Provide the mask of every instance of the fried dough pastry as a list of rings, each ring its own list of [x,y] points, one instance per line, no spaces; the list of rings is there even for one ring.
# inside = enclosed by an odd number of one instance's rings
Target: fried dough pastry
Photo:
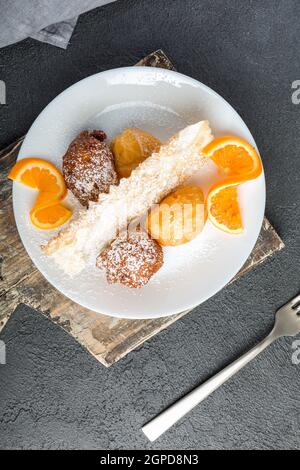
[[[158,203],[169,193],[201,169],[206,161],[201,151],[213,138],[208,121],[201,121],[193,125],[187,127],[171,138],[166,144],[162,145],[158,153],[153,154],[133,170],[129,178],[121,178],[119,186],[111,186],[109,193],[100,195],[98,202],[90,205],[89,209],[70,222],[67,227],[62,230],[41,248],[47,255],[52,256],[65,273],[71,276],[80,273],[88,263],[96,259],[101,249],[105,248],[111,241],[135,219],[143,216],[153,204]]]
[[[204,196],[202,189],[196,186],[189,185],[178,188],[161,201],[160,204],[150,210],[147,220],[147,228],[153,239],[157,240],[160,245],[167,246],[177,246],[192,240],[203,230],[207,216],[206,215]]]
[[[111,283],[119,283],[132,288],[140,288],[146,284],[150,279],[163,265],[163,252],[161,247],[155,240],[151,239],[146,232],[140,230],[131,232],[124,232],[99,254],[96,261],[96,266],[104,271],[108,282]]]
[[[83,131],[72,141],[66,153],[63,157],[63,175],[67,186],[83,206],[88,206],[89,201],[97,202],[100,193],[107,193],[111,185],[118,184],[118,177],[115,169],[113,156],[108,145],[104,142],[106,135],[103,131],[97,130],[92,131]]]
[[[159,140],[147,132],[137,128],[128,128],[114,138],[111,147],[115,160],[115,164],[119,177],[129,177],[131,173],[136,167],[153,153],[158,152],[161,144]]]

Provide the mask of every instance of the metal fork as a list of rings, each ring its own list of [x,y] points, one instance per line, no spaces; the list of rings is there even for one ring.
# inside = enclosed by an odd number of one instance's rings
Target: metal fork
[[[294,336],[300,333],[300,294],[277,310],[273,329],[267,337],[248,352],[243,355],[214,376],[187,394],[145,425],[142,430],[150,441],[154,441],[173,425],[224,383],[264,350],[277,339],[284,336]]]

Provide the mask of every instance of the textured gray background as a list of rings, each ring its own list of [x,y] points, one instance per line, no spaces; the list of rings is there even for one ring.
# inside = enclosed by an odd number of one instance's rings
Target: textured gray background
[[[70,337],[39,314],[23,306],[18,309],[1,336],[7,343],[8,364],[0,367],[0,448],[96,448],[100,449],[147,448],[159,449],[300,448],[300,366],[291,364],[292,339],[282,339],[231,381],[215,393],[178,425],[153,444],[149,443],[139,429],[152,416],[250,347],[271,328],[274,309],[299,291],[299,234],[300,202],[299,189],[300,107],[291,103],[291,82],[300,78],[299,31],[300,2],[296,0],[235,1],[213,0],[130,0],[115,3],[81,16],[67,52],[30,40],[0,50],[0,78],[7,83],[7,106],[0,106],[0,146],[10,143],[25,132],[44,106],[60,92],[78,80],[101,70],[131,64],[156,48],[163,47],[179,70],[206,83],[232,103],[248,124],[262,153],[267,179],[267,214],[286,243],[286,249],[227,288],[108,370],[96,362]]]

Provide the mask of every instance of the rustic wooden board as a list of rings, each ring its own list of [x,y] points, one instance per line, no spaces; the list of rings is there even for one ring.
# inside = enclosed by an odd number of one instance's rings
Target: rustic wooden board
[[[99,361],[108,367],[166,327],[185,315],[188,311],[169,317],[152,320],[130,320],[113,318],[87,310],[68,299],[51,286],[33,265],[20,240],[15,224],[12,210],[11,183],[7,178],[8,171],[16,160],[23,138],[4,150],[0,154],[0,330],[4,327],[14,310],[21,302],[39,310],[68,332]],[[235,279],[262,262],[269,256],[283,248],[284,244],[268,221],[264,219],[262,229],[256,245],[251,255]],[[162,51],[155,51],[136,65],[154,66],[173,69],[173,65]]]

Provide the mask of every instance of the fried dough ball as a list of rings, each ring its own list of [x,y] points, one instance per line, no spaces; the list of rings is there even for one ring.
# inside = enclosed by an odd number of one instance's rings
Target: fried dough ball
[[[108,192],[110,185],[118,184],[118,177],[115,168],[113,155],[108,145],[104,142],[106,135],[103,131],[97,130],[92,131],[83,131],[72,141],[66,153],[63,157],[63,175],[67,186],[82,205],[88,206],[89,201],[97,202],[99,194]]]
[[[136,167],[153,153],[159,151],[160,145],[160,141],[150,134],[140,129],[134,128],[127,128],[113,140],[111,147],[115,158],[115,163],[118,174],[120,178],[129,177],[131,173]]]
[[[155,240],[152,240],[146,232],[139,230],[130,232],[124,232],[116,239],[103,251],[98,256],[96,262],[97,267],[105,271],[108,283],[119,283],[132,288],[140,288],[145,285],[156,272],[160,269],[163,264],[163,253],[162,249]]]
[[[189,242],[201,232],[204,226],[207,217],[205,208],[203,191],[198,186],[186,186],[177,189],[162,200],[159,205],[153,207],[148,214],[147,223],[147,227],[150,234],[153,239],[157,240],[160,245],[167,246],[174,246]]]

